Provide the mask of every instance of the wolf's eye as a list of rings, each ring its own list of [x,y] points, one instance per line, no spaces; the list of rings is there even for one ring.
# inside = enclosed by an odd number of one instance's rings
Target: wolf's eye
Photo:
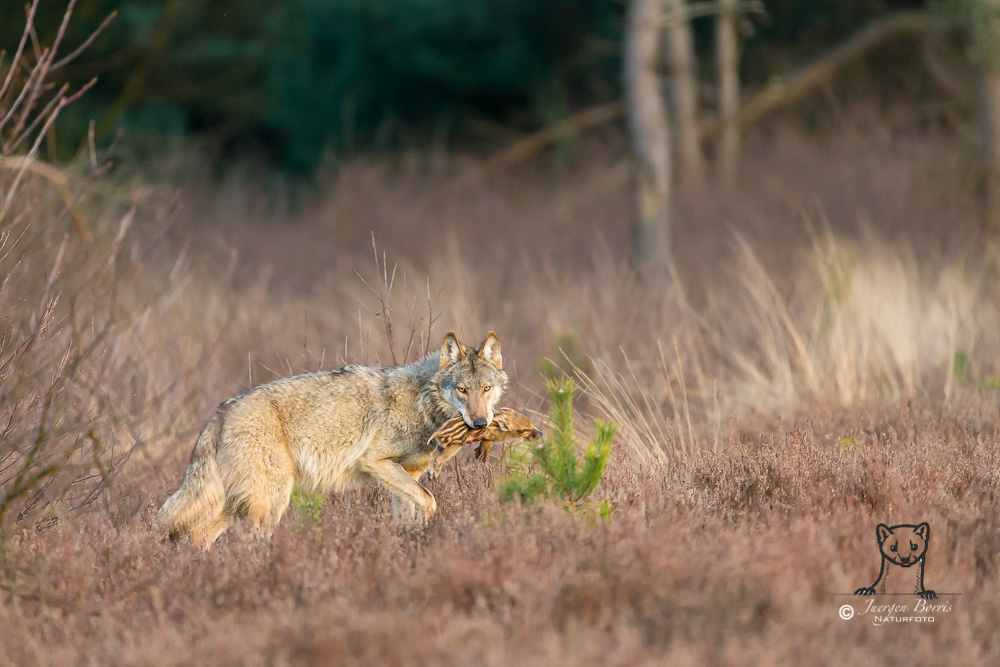
[[[911,550],[916,550],[918,546],[918,545],[911,542]]]
[[[492,390],[492,386],[491,385],[487,385],[483,387],[483,392],[486,393]]]
[[[897,546],[898,545],[894,544],[890,547],[890,549],[892,552],[896,552],[897,550]]]
[[[460,386],[456,388],[459,393],[466,394],[467,392],[467,388],[462,386]]]

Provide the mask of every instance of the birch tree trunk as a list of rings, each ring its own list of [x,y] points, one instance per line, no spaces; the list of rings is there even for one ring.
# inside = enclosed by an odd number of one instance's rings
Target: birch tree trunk
[[[716,37],[719,94],[718,98],[719,116],[722,126],[718,155],[722,186],[727,196],[733,193],[736,185],[740,148],[740,131],[735,119],[739,109],[738,51],[736,25],[738,14],[738,0],[720,0],[720,11],[716,23],[717,30]]]
[[[704,191],[704,164],[701,150],[698,117],[697,78],[691,25],[686,13],[684,0],[666,0],[667,17],[666,36],[668,59],[670,67],[670,85],[674,103],[673,108],[675,123],[679,178],[681,188],[686,192],[700,196]]]
[[[985,227],[992,232],[1000,231],[1000,76],[984,65],[979,86],[979,131],[984,179],[984,200],[983,219]]]
[[[971,18],[975,23],[972,28],[980,58],[979,99],[979,131],[984,177],[984,223],[987,229],[995,232],[1000,231],[1000,0],[979,0],[978,12]]]
[[[632,259],[637,267],[647,271],[662,272],[669,266],[672,204],[671,177],[671,161],[667,110],[661,91],[657,68],[660,49],[665,0],[631,0],[628,10],[625,39],[624,74],[627,123],[634,162],[635,198],[632,228]]]

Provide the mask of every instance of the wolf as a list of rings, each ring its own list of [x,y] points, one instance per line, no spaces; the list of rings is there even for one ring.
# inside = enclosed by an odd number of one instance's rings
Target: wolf
[[[448,332],[438,350],[409,365],[389,367],[347,366],[337,370],[304,374],[267,383],[222,403],[203,429],[195,445],[180,488],[164,502],[157,515],[173,539],[189,531],[193,542],[206,549],[240,517],[251,520],[255,538],[268,540],[288,506],[294,485],[313,493],[340,492],[374,482],[390,490],[396,518],[415,518],[427,523],[437,510],[434,496],[416,480],[427,469],[435,445],[428,440],[447,419],[458,412],[469,428],[484,428],[494,420],[494,409],[509,381],[503,369],[500,338],[491,330],[477,348],[464,347],[454,332]]]

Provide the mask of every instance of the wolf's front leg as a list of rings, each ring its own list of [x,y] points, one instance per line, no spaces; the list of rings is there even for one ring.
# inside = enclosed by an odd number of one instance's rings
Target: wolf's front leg
[[[390,493],[394,517],[398,520],[415,520],[417,511],[416,506],[410,500],[394,492]]]
[[[382,459],[362,464],[366,471],[393,494],[393,508],[399,517],[400,510],[406,503],[415,508],[415,514],[426,524],[436,512],[436,501],[433,495],[425,488],[414,480],[398,462],[387,459]]]

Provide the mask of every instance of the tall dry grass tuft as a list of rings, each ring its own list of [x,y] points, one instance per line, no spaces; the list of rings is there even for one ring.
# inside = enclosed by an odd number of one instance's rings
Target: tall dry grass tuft
[[[690,460],[697,450],[716,447],[723,437],[722,417],[750,412],[785,413],[814,407],[929,396],[947,400],[970,379],[969,364],[975,365],[980,377],[992,377],[996,367],[990,353],[1000,346],[1000,314],[992,279],[1000,269],[1000,256],[991,245],[964,262],[940,257],[921,257],[905,242],[890,242],[866,228],[860,241],[838,238],[826,229],[786,273],[784,291],[747,241],[737,238],[734,260],[725,289],[714,291],[704,312],[695,312],[685,298],[676,301],[683,314],[666,335],[652,337],[640,351],[642,365],[623,352],[591,360],[595,371],[581,374],[584,388],[600,414],[623,425],[620,435],[644,461],[679,462]]]
[[[592,359],[593,371],[589,373],[575,366],[574,373],[580,379],[583,390],[593,401],[596,410],[608,420],[620,425],[618,435],[628,444],[639,461],[645,465],[690,463],[703,445],[701,425],[696,436],[694,420],[703,415],[692,416],[692,404],[702,398],[689,393],[679,349],[674,347],[675,356],[667,358],[661,342],[657,341],[657,355],[655,359],[655,371],[647,368],[642,381],[633,363],[623,351],[619,356],[626,370],[616,372],[609,362],[599,359]]]
[[[731,319],[718,321],[723,335],[733,341],[723,351],[729,377],[726,383],[726,406],[732,409],[788,410],[804,405],[830,402],[844,406],[856,401],[906,398],[927,391],[946,398],[954,387],[954,356],[973,355],[978,345],[995,350],[1000,316],[988,276],[997,271],[999,257],[993,249],[984,250],[976,260],[963,262],[921,259],[906,242],[889,242],[868,229],[859,242],[836,238],[828,232],[816,238],[794,280],[798,293],[783,295],[746,243],[740,243],[740,292],[744,306]],[[990,364],[988,357],[978,361]]]

